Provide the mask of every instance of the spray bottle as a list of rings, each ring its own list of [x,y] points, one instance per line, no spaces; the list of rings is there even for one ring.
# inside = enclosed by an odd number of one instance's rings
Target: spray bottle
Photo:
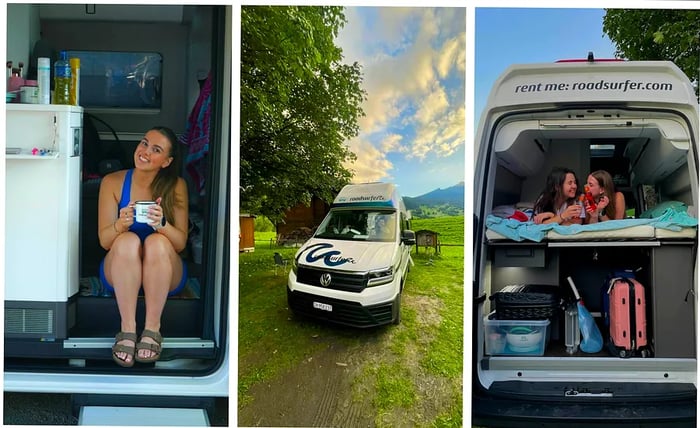
[[[37,61],[38,76],[39,98],[38,100],[39,104],[50,104],[50,59],[46,57],[40,57]]]

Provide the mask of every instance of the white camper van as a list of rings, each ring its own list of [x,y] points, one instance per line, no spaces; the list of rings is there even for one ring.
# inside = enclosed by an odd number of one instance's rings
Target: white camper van
[[[37,57],[49,57],[53,66],[60,50],[80,60],[79,106],[32,104],[28,99],[6,104],[6,198],[4,302],[4,392],[70,393],[80,424],[126,424],[137,409],[142,412],[141,424],[197,425],[210,423],[208,412],[229,395],[230,199],[232,9],[224,6],[103,4],[19,4],[7,5],[7,60],[24,64],[23,79],[35,80]],[[101,179],[110,172],[133,167],[133,151],[146,131],[156,125],[170,127],[186,144],[181,174],[188,183],[189,229],[187,248],[181,254],[188,271],[187,281],[181,293],[168,298],[162,317],[163,352],[159,361],[122,369],[112,361],[111,348],[121,323],[115,297],[99,282],[99,264],[106,253],[97,240],[97,200]],[[145,309],[143,298],[138,299],[137,326],[142,329]]]
[[[698,99],[688,78],[671,62],[596,61],[590,54],[587,60],[539,64],[512,65],[496,80],[478,126],[476,144],[474,203],[472,418],[476,426],[559,426],[600,423],[609,425],[651,423],[695,426],[697,390],[697,331]],[[530,221],[519,222],[502,213],[528,212],[544,188],[547,175],[555,167],[565,167],[575,171],[581,190],[592,170],[608,170],[626,201],[626,218],[587,226],[539,226]],[[575,322],[561,308],[574,300],[570,277],[605,341],[608,335],[602,289],[610,273],[630,269],[644,287],[647,349],[624,359],[611,353],[606,345],[598,352],[584,352],[579,346],[584,336],[565,331]],[[515,312],[498,317],[496,293],[508,286],[524,284],[548,286],[557,302],[551,314]]]
[[[410,254],[411,246],[415,244],[415,234],[410,228],[410,216],[395,186],[387,183],[347,185],[338,193],[328,213],[312,237],[296,253],[288,280],[287,290],[289,307],[296,314],[305,315],[355,327],[367,327],[400,322],[400,310],[401,294],[411,260]]]

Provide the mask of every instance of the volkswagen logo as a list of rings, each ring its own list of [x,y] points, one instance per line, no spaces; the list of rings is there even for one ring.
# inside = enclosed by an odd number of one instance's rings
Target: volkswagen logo
[[[328,287],[331,283],[331,276],[329,273],[325,273],[321,275],[320,280],[320,284],[324,287]]]

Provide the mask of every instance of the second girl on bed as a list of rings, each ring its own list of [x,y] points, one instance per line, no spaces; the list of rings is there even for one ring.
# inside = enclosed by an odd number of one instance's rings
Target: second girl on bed
[[[567,168],[555,167],[550,173],[547,179],[545,188],[536,201],[534,207],[534,214],[533,219],[536,224],[540,224],[557,223],[562,225],[581,224],[586,215],[584,208],[578,202],[577,197],[580,192],[578,191],[579,187],[578,180],[573,170]]]
[[[610,174],[604,170],[599,170],[591,173],[587,179],[587,186],[595,201],[596,207],[586,207],[587,215],[585,221],[587,223],[595,223],[610,220],[623,219],[625,216],[625,210],[626,206],[624,196],[621,192],[615,191],[613,180]]]

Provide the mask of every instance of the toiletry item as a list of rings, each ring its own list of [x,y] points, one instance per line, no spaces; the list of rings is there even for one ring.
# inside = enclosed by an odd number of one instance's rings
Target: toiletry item
[[[39,57],[37,65],[38,82],[39,92],[39,104],[50,104],[50,59],[45,57]]]
[[[29,104],[39,104],[39,93],[38,82],[35,80],[26,80],[23,85],[21,89],[21,102]]]
[[[24,84],[24,79],[20,78],[18,74],[18,73],[8,79],[7,86],[7,90],[8,92],[12,92],[19,91]]]

